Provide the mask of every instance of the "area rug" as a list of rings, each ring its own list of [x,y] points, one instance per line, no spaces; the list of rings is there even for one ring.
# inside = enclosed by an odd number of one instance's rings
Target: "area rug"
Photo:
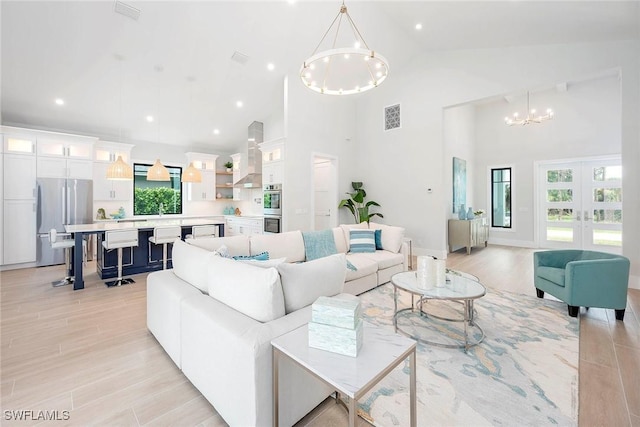
[[[487,294],[475,302],[476,320],[486,333],[483,342],[466,352],[462,349],[453,349],[418,343],[417,350],[417,408],[418,426],[461,426],[500,425],[504,426],[577,425],[578,403],[578,320],[566,315],[566,305],[560,302],[487,289]],[[409,369],[408,362],[401,368],[397,368],[377,385],[359,402],[360,412],[376,426],[409,426]],[[361,295],[365,320],[382,327],[392,329],[393,301],[393,286],[388,284]],[[443,337],[455,337],[455,328],[461,325],[450,322],[438,322],[439,326],[431,327],[421,320],[403,319],[405,329],[413,333],[439,334]],[[410,307],[410,296],[402,292],[401,307]],[[477,339],[480,333],[476,330],[472,335]],[[437,303],[428,309],[437,308]]]

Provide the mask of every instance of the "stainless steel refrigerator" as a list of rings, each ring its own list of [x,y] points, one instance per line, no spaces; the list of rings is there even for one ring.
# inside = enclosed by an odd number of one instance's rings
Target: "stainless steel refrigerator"
[[[48,239],[48,233],[54,227],[58,233],[65,233],[64,224],[79,224],[92,222],[93,201],[93,181],[80,179],[38,178],[37,183],[37,257],[36,262],[38,266],[64,264],[64,250],[53,250]]]

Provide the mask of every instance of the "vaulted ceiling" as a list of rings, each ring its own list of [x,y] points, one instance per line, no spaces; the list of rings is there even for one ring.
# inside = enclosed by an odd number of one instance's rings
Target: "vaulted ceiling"
[[[156,142],[231,151],[246,139],[248,125],[255,120],[264,120],[283,107],[283,80],[286,73],[297,73],[303,60],[310,55],[340,8],[340,1],[140,1],[125,1],[141,12],[137,20],[114,12],[115,1],[60,1],[28,2],[3,0],[0,4],[2,31],[2,124],[75,132],[123,142]],[[348,1],[349,12],[371,48],[383,54],[391,64],[389,79],[394,78],[394,70],[413,57],[435,50],[461,49],[638,39],[640,35],[639,1],[495,1],[447,2],[425,1]],[[246,56],[239,62],[232,58],[237,51]],[[61,107],[54,102],[58,97],[65,101]],[[275,64],[273,70],[267,70],[267,63]],[[415,30],[416,23],[422,23],[422,30]],[[155,117],[153,123],[146,120],[148,115]],[[323,96],[310,92],[308,96]]]

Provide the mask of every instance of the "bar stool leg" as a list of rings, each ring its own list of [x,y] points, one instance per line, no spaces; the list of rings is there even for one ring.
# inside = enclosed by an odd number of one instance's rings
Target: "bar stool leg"
[[[71,275],[70,256],[70,248],[64,248],[65,260],[65,275],[66,275],[63,279],[56,281],[52,282],[52,286],[55,287],[63,286],[73,284],[74,279]]]

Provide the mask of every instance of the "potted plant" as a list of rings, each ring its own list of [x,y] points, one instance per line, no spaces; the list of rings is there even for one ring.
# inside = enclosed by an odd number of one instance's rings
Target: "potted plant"
[[[224,166],[226,168],[226,172],[232,172],[233,164],[231,161],[229,161],[225,163]]]
[[[374,206],[381,207],[378,203],[372,200],[365,202],[366,194],[362,182],[352,182],[351,184],[354,191],[350,193],[346,192],[351,198],[341,200],[339,207],[340,208],[346,207],[353,215],[355,220],[358,224],[365,221],[369,223],[371,217],[376,216],[383,218],[383,214],[376,212],[369,212],[369,207]]]

